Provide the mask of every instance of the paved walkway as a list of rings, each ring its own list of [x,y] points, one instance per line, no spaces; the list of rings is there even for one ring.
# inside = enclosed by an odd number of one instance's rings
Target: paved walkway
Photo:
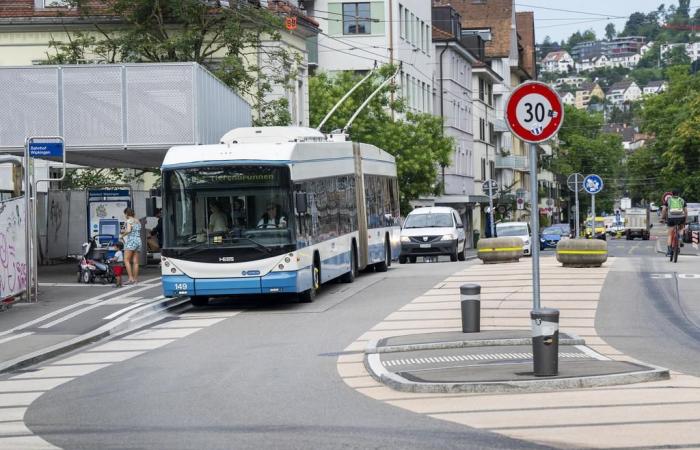
[[[362,362],[362,352],[369,340],[392,336],[442,331],[456,331],[461,329],[459,297],[459,286],[464,283],[479,283],[482,287],[482,330],[514,330],[530,328],[529,311],[531,307],[531,260],[525,259],[516,264],[484,265],[477,263],[453,275],[387,317],[346,348],[350,354],[339,356],[337,369],[346,384],[367,396],[407,410],[524,440],[559,447],[614,448],[656,448],[670,446],[700,449],[700,379],[676,372],[666,381],[602,388],[541,393],[499,394],[417,394],[398,392],[382,385],[369,376]],[[588,345],[608,357],[622,361],[635,361],[609,345],[598,336],[594,324],[599,297],[606,277],[615,260],[611,258],[603,268],[575,269],[561,267],[553,257],[543,257],[541,263],[542,305],[561,309],[561,331],[577,334],[585,339]]]

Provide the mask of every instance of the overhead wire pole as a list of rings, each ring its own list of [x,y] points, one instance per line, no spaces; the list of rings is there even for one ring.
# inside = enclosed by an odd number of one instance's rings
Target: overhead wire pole
[[[373,69],[363,78],[350,89],[333,107],[326,115],[316,128],[316,130],[321,131],[322,128],[332,115],[347,98],[360,86],[374,74],[377,68],[377,62],[375,61]]]
[[[402,67],[402,64],[400,64],[394,73],[383,82],[380,85],[373,93],[368,96],[368,97],[360,106],[350,118],[345,126],[342,130],[343,134],[347,131],[353,122],[360,113],[379,92],[391,82],[400,71]]]

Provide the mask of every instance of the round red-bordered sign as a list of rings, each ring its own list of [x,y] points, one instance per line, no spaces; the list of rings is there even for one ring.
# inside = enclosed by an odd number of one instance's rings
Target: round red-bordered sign
[[[511,93],[506,106],[506,122],[512,133],[522,140],[531,143],[538,143],[548,140],[558,132],[563,122],[564,116],[563,106],[559,95],[549,86],[540,82],[530,81],[520,85]]]

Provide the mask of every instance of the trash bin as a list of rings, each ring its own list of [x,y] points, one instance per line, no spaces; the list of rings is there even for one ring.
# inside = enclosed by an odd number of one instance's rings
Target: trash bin
[[[478,230],[474,230],[473,233],[473,248],[477,248],[477,245],[480,237],[480,233]]]
[[[542,308],[531,311],[532,329],[533,336],[532,340],[534,376],[554,376],[558,374],[558,355],[559,333],[559,309]]]
[[[476,333],[480,332],[480,296],[481,286],[477,284],[465,284],[460,287],[461,310],[462,328],[463,333]]]

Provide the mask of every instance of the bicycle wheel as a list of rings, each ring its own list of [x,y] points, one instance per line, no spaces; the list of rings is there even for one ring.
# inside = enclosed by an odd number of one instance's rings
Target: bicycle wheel
[[[673,250],[672,258],[672,262],[677,263],[679,252],[680,254],[680,249],[677,245]]]

